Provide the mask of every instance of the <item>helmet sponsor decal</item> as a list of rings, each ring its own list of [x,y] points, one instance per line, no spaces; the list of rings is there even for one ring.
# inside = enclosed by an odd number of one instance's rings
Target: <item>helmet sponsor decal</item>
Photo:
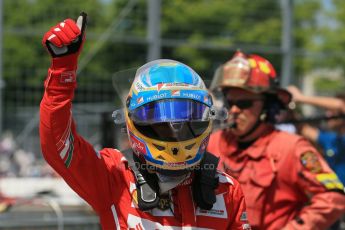
[[[210,104],[211,102],[211,98],[208,94],[207,96],[204,96],[203,102],[206,104]]]
[[[140,104],[144,102],[144,101],[143,97],[139,97],[137,100],[137,104]]]
[[[201,95],[193,92],[190,92],[186,91],[188,92],[183,92],[182,95],[184,98],[188,98],[200,101],[201,99]]]
[[[157,83],[157,91],[159,92],[164,85],[163,83],[159,83],[158,85]]]
[[[136,81],[138,82],[135,82],[134,87],[135,90],[134,91],[136,95],[137,93],[144,90],[145,89],[141,82],[140,81]]]
[[[188,164],[185,162],[164,162],[165,165],[171,167],[180,167],[185,166]]]
[[[173,97],[176,96],[180,96],[181,94],[181,90],[173,90],[172,89],[171,94]]]
[[[167,94],[168,95],[165,91],[164,93],[161,93],[150,95],[146,97],[145,98],[145,102],[149,102],[158,100],[167,98]]]
[[[160,90],[159,92],[155,90],[153,91],[147,91],[139,92],[137,95],[133,94],[129,105],[129,110],[133,110],[144,104],[155,101],[159,100],[168,99],[174,99],[178,98],[185,99],[189,99],[193,100],[198,101],[207,105],[210,106],[212,105],[212,101],[210,96],[207,91],[203,90]]]
[[[131,132],[129,132],[131,145],[133,150],[136,152],[134,153],[141,153],[146,155],[147,154],[146,147],[145,143],[138,138]]]

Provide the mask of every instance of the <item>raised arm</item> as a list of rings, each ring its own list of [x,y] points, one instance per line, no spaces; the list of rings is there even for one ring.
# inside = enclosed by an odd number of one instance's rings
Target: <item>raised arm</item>
[[[48,71],[48,75],[44,84],[45,89],[43,98],[40,105],[40,138],[43,155],[46,160],[66,181],[76,192],[96,209],[100,209],[101,203],[107,204],[106,200],[107,195],[99,196],[99,190],[105,192],[109,191],[109,182],[106,164],[103,158],[95,151],[91,145],[78,135],[72,116],[72,102],[76,85],[76,74],[78,57],[85,39],[86,14],[82,12],[76,23],[71,19],[67,19],[53,27],[44,35],[42,42],[47,49],[51,57],[51,65]]]
[[[345,113],[345,102],[342,100],[338,98],[334,97],[312,96],[304,95],[296,86],[292,86],[292,85],[287,87],[288,91],[293,95],[293,100],[298,103],[303,103],[308,104],[326,109],[337,110],[342,111],[340,112]]]

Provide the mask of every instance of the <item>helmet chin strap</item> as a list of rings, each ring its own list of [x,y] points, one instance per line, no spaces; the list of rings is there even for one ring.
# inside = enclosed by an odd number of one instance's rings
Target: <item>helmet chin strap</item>
[[[267,114],[266,110],[264,109],[262,109],[262,110],[259,117],[258,118],[252,127],[244,134],[239,136],[239,139],[242,140],[244,139],[253,133],[260,125],[261,124],[266,120]]]

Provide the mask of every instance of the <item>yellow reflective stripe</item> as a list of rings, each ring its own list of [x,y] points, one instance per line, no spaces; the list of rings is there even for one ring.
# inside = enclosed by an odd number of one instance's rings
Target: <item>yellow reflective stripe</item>
[[[335,173],[321,173],[323,174],[318,174],[316,175],[316,179],[320,182],[328,189],[339,189],[343,190],[344,188],[344,186],[340,181]]]

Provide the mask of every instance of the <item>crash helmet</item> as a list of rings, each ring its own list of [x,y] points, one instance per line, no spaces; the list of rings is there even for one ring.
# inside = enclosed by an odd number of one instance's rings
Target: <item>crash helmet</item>
[[[180,175],[192,169],[199,164],[205,153],[211,131],[212,121],[214,115],[212,99],[201,77],[192,69],[188,66],[177,61],[165,59],[160,59],[148,63],[138,69],[126,100],[125,119],[130,145],[135,155],[156,171],[168,175]]]
[[[239,88],[250,91],[255,93],[259,93],[275,95],[280,102],[284,105],[288,105],[291,100],[291,94],[286,90],[279,87],[279,80],[275,70],[271,63],[266,59],[258,55],[253,54],[247,55],[240,51],[237,51],[231,59],[217,69],[213,78],[210,88],[215,91],[220,90],[225,90],[233,88]]]

